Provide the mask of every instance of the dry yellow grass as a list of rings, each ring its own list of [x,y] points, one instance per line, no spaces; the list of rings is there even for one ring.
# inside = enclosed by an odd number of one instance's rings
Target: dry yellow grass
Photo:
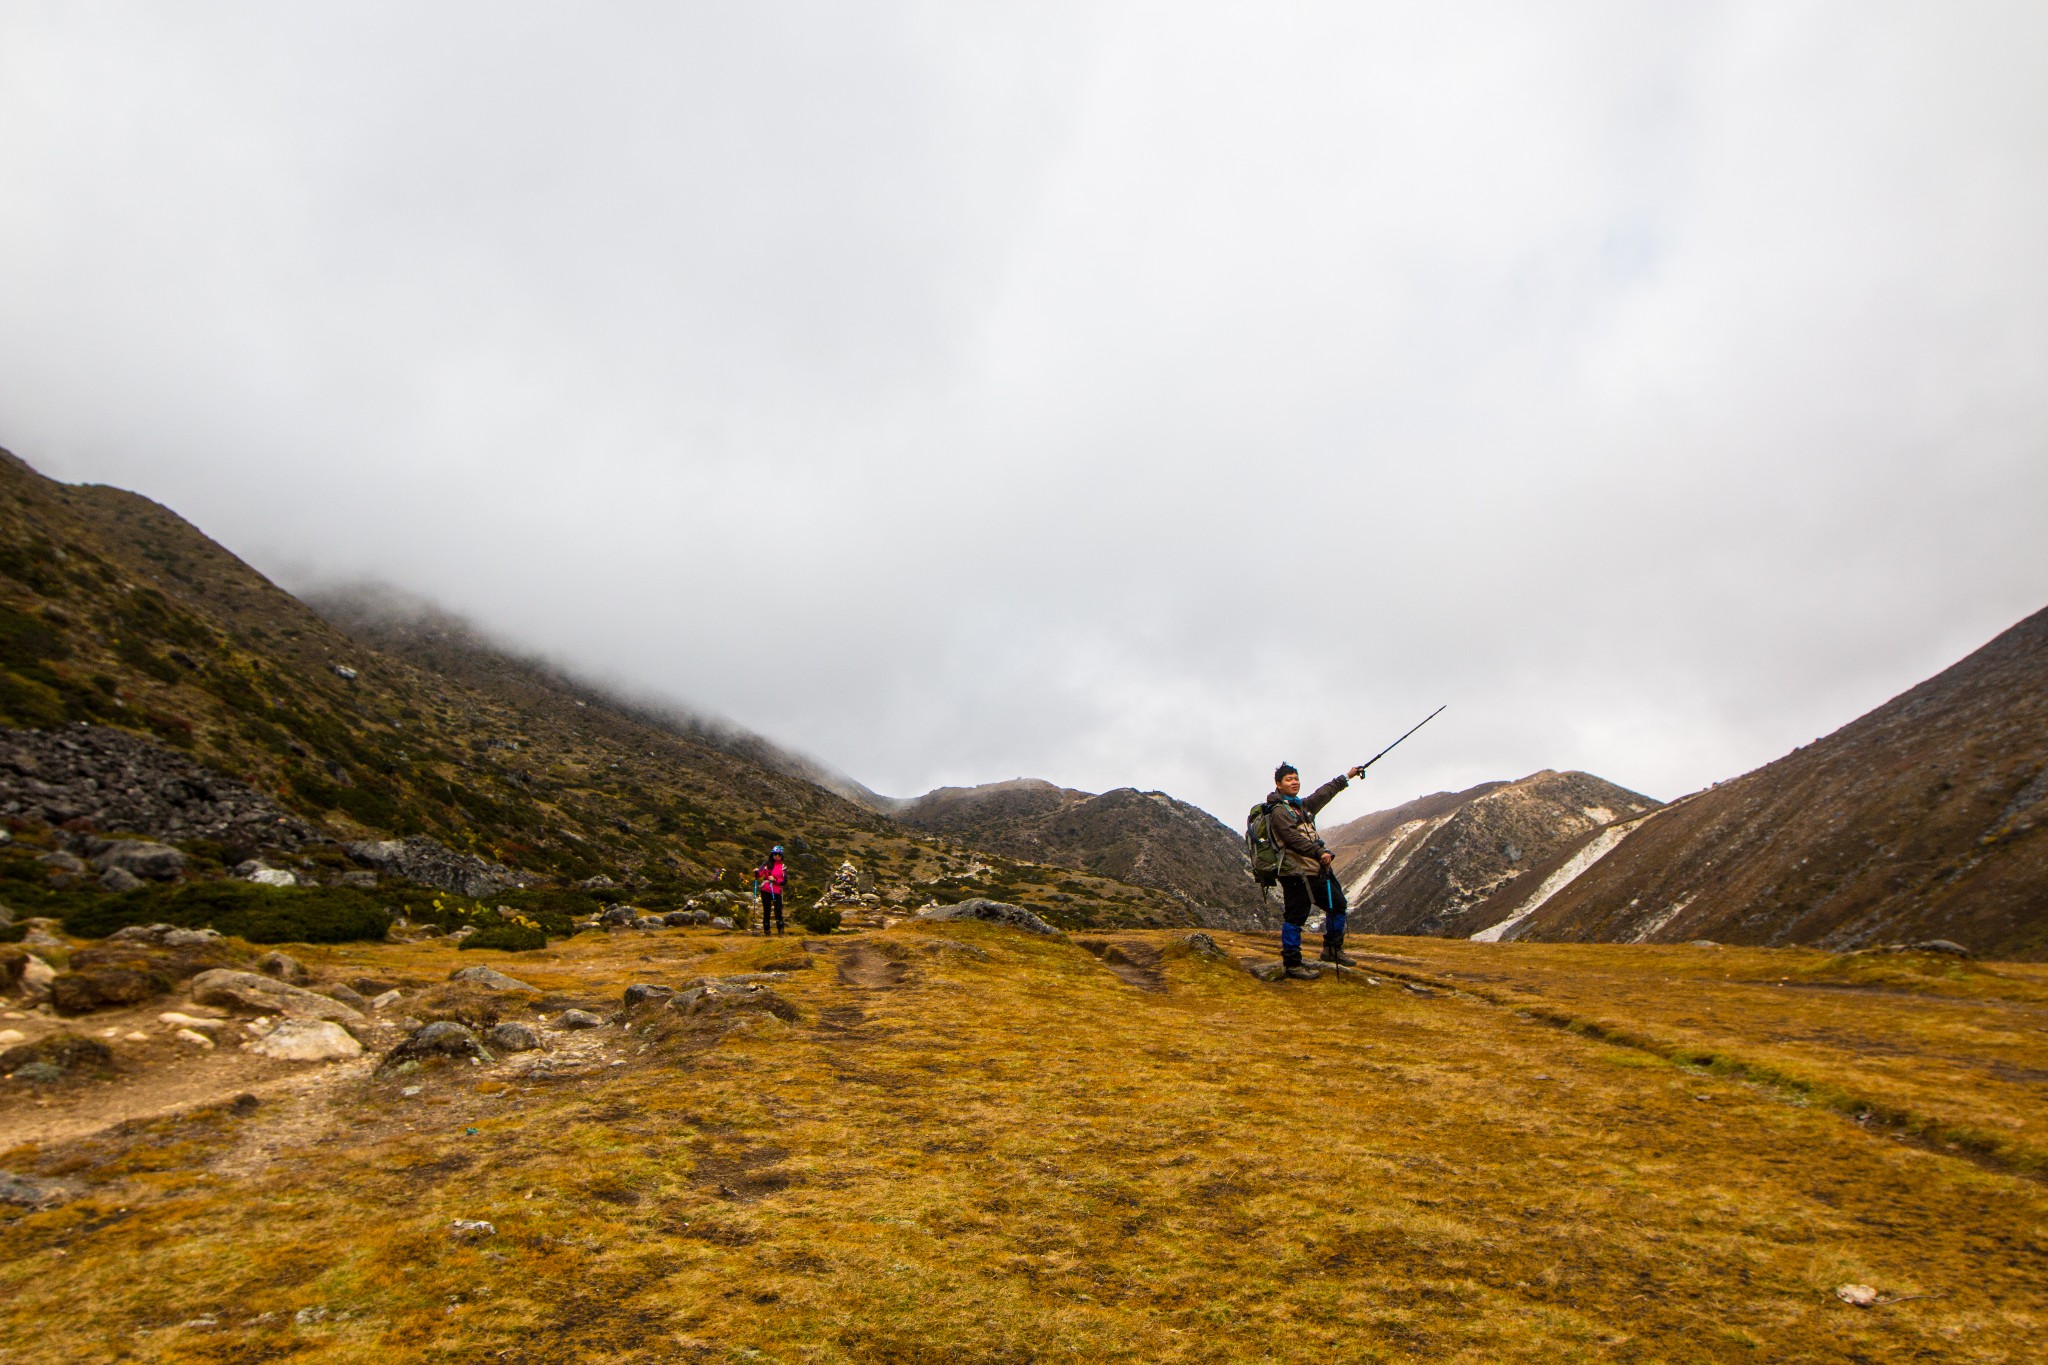
[[[612,1064],[582,1078],[511,1083],[502,1068],[453,1067],[388,1081],[345,1081],[303,1112],[209,1110],[58,1149],[5,1153],[0,1168],[70,1172],[88,1198],[0,1224],[0,1361],[392,1361],[2027,1361],[2042,1360],[2044,1188],[2021,1168],[2040,1131],[2048,1058],[2038,974],[1956,995],[1776,986],[1818,954],[1370,941],[1404,975],[1472,988],[1419,994],[1393,979],[1266,986],[1159,933],[1117,935],[1136,986],[1080,947],[967,924],[837,939],[779,988],[803,1013],[793,1025],[760,1018],[727,1035],[605,1032]],[[502,965],[550,993],[615,1000],[626,983],[746,969],[793,948],[689,932],[582,938]],[[1921,1116],[1999,1128],[2012,1149],[1980,1152],[1830,1109],[1827,1085]],[[307,952],[307,958],[436,978],[457,961],[449,949],[395,947]],[[1629,1035],[1622,1046],[1554,1026],[1516,1002]],[[1859,1311],[1831,1291],[1861,1282],[1903,1301]],[[1712,1050],[1726,1075],[1672,1063],[1655,1048]],[[457,1217],[491,1220],[496,1237],[464,1244],[447,1231]],[[299,1135],[260,1160],[251,1153],[265,1131]]]

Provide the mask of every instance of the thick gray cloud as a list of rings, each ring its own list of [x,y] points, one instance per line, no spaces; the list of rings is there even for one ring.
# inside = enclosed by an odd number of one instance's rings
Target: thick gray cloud
[[[291,587],[374,576],[427,595],[520,643],[735,719],[895,793],[1030,773],[1085,787],[1162,786],[1231,817],[1283,756],[1319,773],[1365,754],[1441,701],[1453,706],[1350,810],[1545,766],[1582,767],[1665,798],[1764,761],[1870,707],[2048,601],[2048,85],[2048,12],[2036,4],[1462,5],[87,5],[0,6],[0,440],[55,476],[129,485],[167,502]]]

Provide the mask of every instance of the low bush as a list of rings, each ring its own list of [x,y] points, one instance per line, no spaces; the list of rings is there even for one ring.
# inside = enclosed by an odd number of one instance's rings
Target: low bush
[[[518,952],[544,948],[548,940],[547,933],[532,920],[521,916],[483,927],[461,940],[458,946],[460,950],[481,949],[493,949]]]
[[[838,908],[814,906],[799,908],[789,916],[797,925],[812,934],[827,935],[837,931],[841,927],[843,916]]]
[[[105,897],[64,914],[65,931],[77,937],[103,938],[128,925],[166,923],[192,928],[207,927],[252,943],[382,941],[391,923],[391,916],[369,892],[347,887],[266,887],[243,882],[219,881],[146,887],[120,895]]]

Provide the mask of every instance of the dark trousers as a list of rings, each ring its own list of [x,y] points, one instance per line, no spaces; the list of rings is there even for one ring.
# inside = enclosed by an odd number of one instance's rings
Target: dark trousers
[[[773,932],[783,932],[783,895],[778,892],[763,889],[759,892],[762,908],[762,931],[764,936],[771,932],[770,921],[772,914],[774,925]]]
[[[1324,945],[1327,952],[1342,949],[1348,904],[1342,885],[1333,875],[1326,873],[1315,877],[1297,876],[1281,876],[1279,882],[1283,897],[1282,956],[1287,966],[1301,963],[1302,928],[1315,908],[1325,912]]]

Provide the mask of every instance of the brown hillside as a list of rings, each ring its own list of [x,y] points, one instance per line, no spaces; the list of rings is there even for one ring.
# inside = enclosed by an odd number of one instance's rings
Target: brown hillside
[[[147,734],[305,817],[332,839],[421,834],[545,879],[603,875],[634,884],[636,899],[653,906],[714,884],[717,869],[745,869],[773,842],[790,846],[798,896],[821,887],[840,858],[859,860],[907,904],[979,894],[1038,903],[1069,924],[1186,922],[1182,903],[1157,891],[1001,859],[976,860],[904,830],[864,807],[593,692],[552,685],[514,659],[493,664],[476,649],[457,677],[350,638],[165,507],[120,489],[59,484],[0,451],[0,726],[39,730],[83,721]]]
[[[951,838],[971,847],[1069,868],[1167,892],[1199,910],[1205,924],[1259,924],[1264,905],[1246,867],[1241,836],[1202,810],[1160,793],[1121,789],[1097,795],[1063,788],[1035,779],[1017,779],[969,788],[941,788],[898,805],[892,818],[914,829]]]
[[[1440,793],[1338,828],[1339,870],[1353,908],[1352,921],[1362,932],[1469,936],[1493,923],[1475,911],[1506,883],[1598,827],[1657,808],[1657,801],[1586,773],[1544,770],[1514,782],[1489,782],[1460,793]]]
[[[1816,743],[1659,812],[1541,905],[1514,934],[1526,939],[1668,942],[1704,939],[1746,944],[1810,944],[1838,948],[1945,937],[1989,955],[2029,959],[2048,957],[2048,665],[2048,610],[2020,623],[1951,668]]]

